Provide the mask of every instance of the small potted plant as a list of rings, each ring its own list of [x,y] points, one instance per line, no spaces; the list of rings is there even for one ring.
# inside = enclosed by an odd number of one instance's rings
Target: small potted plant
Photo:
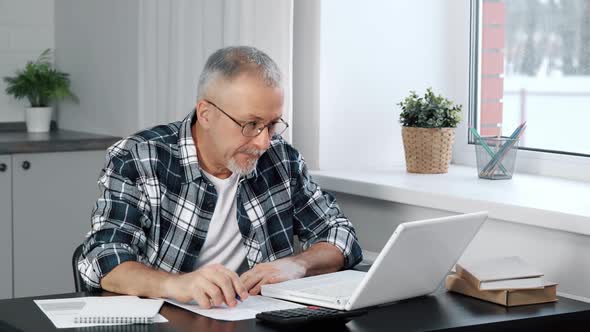
[[[31,107],[26,108],[26,123],[28,132],[48,132],[50,128],[51,117],[53,108],[49,104],[68,98],[78,102],[78,98],[74,95],[70,89],[70,83],[69,74],[61,72],[54,68],[51,62],[51,51],[47,48],[39,57],[36,61],[28,61],[24,69],[17,70],[15,77],[4,77],[4,81],[7,85],[5,92],[18,100],[26,98],[29,102]]]
[[[406,168],[408,172],[433,174],[440,173],[447,173],[452,154],[452,147],[455,137],[455,128],[461,120],[461,105],[457,105],[440,95],[435,95],[429,87],[424,96],[420,97],[413,90],[403,101],[398,104],[401,108],[400,119],[406,162]]]

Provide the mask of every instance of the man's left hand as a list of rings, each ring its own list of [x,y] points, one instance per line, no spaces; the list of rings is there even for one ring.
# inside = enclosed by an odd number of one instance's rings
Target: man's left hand
[[[262,284],[271,284],[281,282],[288,280],[301,278],[306,275],[306,269],[302,262],[293,257],[287,257],[271,262],[257,264],[251,269],[240,276],[240,280],[251,295],[256,295],[260,293]]]

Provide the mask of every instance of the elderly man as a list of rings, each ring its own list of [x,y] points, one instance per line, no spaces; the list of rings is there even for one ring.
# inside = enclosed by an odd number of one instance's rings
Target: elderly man
[[[218,50],[210,56],[200,77],[197,105],[184,120],[141,131],[118,142],[108,149],[106,163],[98,181],[100,193],[91,218],[92,229],[85,241],[83,254],[77,266],[87,286],[130,295],[172,298],[182,302],[194,300],[204,308],[224,303],[235,307],[237,295],[243,299],[260,292],[261,285],[330,272],[355,266],[362,258],[353,226],[341,212],[333,197],[323,192],[311,178],[301,155],[279,136],[289,127],[282,117],[284,95],[278,67],[266,54],[252,47],[229,47]],[[302,241],[304,250],[295,255],[294,235]]]

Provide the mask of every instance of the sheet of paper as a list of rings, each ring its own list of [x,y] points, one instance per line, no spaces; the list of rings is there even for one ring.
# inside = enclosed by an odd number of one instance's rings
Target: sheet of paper
[[[75,328],[95,326],[122,325],[125,324],[118,324],[74,323],[74,319],[86,305],[97,297],[79,297],[77,298],[54,299],[40,300],[34,300],[34,301],[44,314],[49,318],[56,328]],[[159,314],[154,319],[154,323],[163,323],[168,321],[166,318]],[[135,299],[139,298],[135,296],[121,296],[122,300],[126,298]]]
[[[255,318],[256,314],[266,311],[288,309],[304,307],[303,305],[263,296],[249,296],[246,300],[239,302],[234,308],[224,305],[205,310],[193,302],[191,303],[181,303],[168,299],[163,299],[167,302],[198,314],[215,319],[229,321],[233,321],[251,319]]]

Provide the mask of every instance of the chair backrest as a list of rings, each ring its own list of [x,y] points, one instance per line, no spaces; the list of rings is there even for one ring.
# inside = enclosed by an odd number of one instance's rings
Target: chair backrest
[[[83,281],[77,267],[77,264],[81,255],[82,255],[83,249],[83,244],[80,244],[75,250],[72,257],[72,266],[74,279],[75,289],[76,292],[81,292],[88,291],[86,285]]]

